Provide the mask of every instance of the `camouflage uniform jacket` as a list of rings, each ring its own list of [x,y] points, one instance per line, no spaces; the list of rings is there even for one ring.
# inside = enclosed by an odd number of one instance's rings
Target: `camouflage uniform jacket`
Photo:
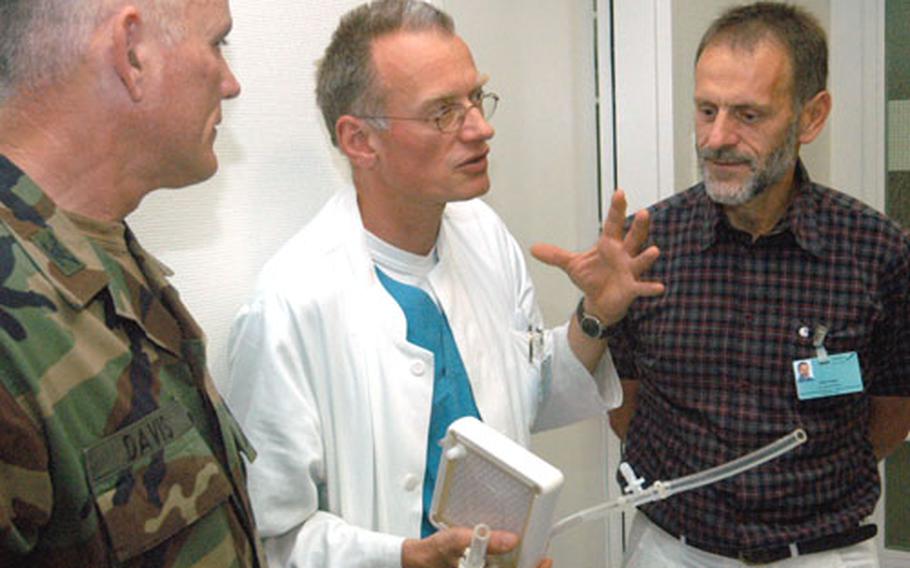
[[[251,456],[251,448],[215,390],[205,367],[203,335],[165,278],[163,268],[127,233],[127,244],[150,284],[139,283],[101,248],[82,235],[29,178],[0,155],[0,566],[56,567],[65,566],[246,567],[265,566],[245,489],[245,474],[239,451]]]

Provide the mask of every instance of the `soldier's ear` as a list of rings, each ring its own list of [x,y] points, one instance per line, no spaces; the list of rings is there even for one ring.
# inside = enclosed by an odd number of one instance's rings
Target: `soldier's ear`
[[[114,69],[121,82],[134,102],[142,100],[147,75],[145,71],[148,50],[145,35],[145,25],[141,14],[135,6],[127,5],[122,8],[112,20],[112,26],[110,32],[112,36],[111,49],[111,58]]]
[[[336,121],[335,133],[339,148],[348,158],[353,168],[362,169],[370,169],[375,165],[377,158],[375,132],[373,128],[363,119],[348,115],[343,115]]]

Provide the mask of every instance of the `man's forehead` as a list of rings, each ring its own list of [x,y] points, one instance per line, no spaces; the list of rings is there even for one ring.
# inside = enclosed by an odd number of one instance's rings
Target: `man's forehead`
[[[486,77],[478,73],[468,46],[459,36],[441,31],[428,30],[424,31],[400,31],[377,38],[370,47],[379,80],[385,89],[426,99],[460,96],[483,85],[486,81]]]
[[[696,65],[695,82],[695,90],[696,98],[710,95],[718,89],[722,89],[729,94],[737,90],[741,91],[741,98],[749,100],[768,98],[791,94],[793,81],[790,58],[785,48],[773,41],[760,41],[748,46],[726,42],[710,43],[702,53]]]
[[[232,24],[232,20],[230,8],[228,0],[190,0],[185,6],[184,11],[185,17],[191,20],[195,19],[198,25],[207,29],[217,29],[230,28]]]
[[[790,66],[790,56],[788,47],[772,35],[763,35],[747,41],[723,36],[707,44],[702,51],[696,63],[696,69],[707,56],[723,55],[740,60],[750,60],[757,59],[766,60],[773,59],[788,67]]]

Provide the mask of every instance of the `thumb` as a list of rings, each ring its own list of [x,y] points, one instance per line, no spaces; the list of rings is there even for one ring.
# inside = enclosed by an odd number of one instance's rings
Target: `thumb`
[[[538,260],[548,265],[558,267],[565,270],[569,262],[572,257],[572,253],[554,245],[543,243],[539,243],[532,246],[530,250],[531,254]]]

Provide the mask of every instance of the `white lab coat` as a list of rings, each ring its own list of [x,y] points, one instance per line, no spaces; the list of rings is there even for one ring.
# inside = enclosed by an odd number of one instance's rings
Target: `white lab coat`
[[[249,470],[249,486],[256,517],[272,566],[399,568],[402,539],[420,536],[422,494],[433,383],[433,354],[406,341],[406,320],[398,305],[377,280],[352,188],[335,195],[312,222],[286,244],[264,268],[253,299],[237,314],[229,344],[230,372],[228,401],[260,454]],[[529,328],[542,323],[521,250],[499,218],[480,199],[447,205],[437,245],[439,262],[428,278],[450,322],[483,421],[526,446],[532,429],[551,428],[600,413],[619,404],[622,395],[611,358],[606,354],[596,374],[598,384],[569,350],[566,326],[545,332],[529,363]]]

